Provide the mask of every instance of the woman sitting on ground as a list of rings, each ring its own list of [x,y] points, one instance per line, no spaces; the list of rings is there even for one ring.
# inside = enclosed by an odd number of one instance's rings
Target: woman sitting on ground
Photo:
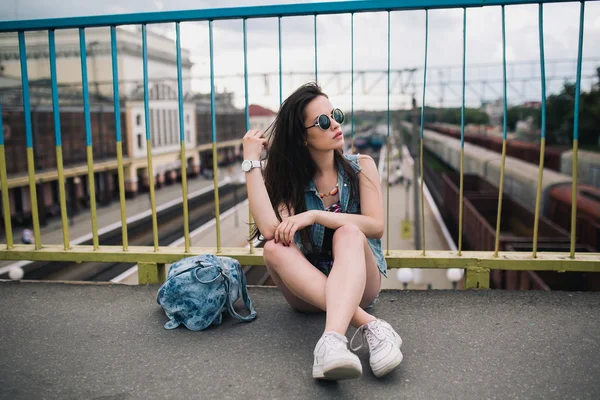
[[[381,248],[381,239],[384,229],[383,203],[379,176],[374,160],[368,156],[343,154],[344,137],[340,126],[344,119],[342,111],[333,107],[329,99],[316,84],[306,84],[295,91],[282,105],[271,130],[269,142],[259,130],[248,130],[243,139],[244,164],[250,208],[256,224],[253,239],[261,235],[265,238],[264,259],[268,271],[290,306],[301,312],[326,311],[325,329],[314,350],[313,377],[321,379],[346,379],[362,376],[362,367],[359,358],[348,349],[347,330],[350,323],[363,334],[369,346],[371,368],[378,378],[390,372],[402,361],[401,338],[388,323],[364,311],[375,302],[380,290],[381,275],[386,275],[387,266]],[[263,148],[268,148],[263,178],[259,161]]]

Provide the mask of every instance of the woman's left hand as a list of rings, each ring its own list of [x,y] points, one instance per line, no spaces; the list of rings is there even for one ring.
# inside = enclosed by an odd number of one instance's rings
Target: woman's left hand
[[[280,241],[285,245],[289,246],[293,241],[294,236],[297,231],[302,229],[315,223],[316,216],[314,211],[307,211],[284,219],[275,230],[274,239],[276,243]]]

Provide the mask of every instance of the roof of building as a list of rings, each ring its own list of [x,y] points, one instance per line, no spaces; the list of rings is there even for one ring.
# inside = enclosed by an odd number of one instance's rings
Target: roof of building
[[[383,291],[372,313],[391,323],[402,337],[404,360],[398,369],[381,379],[376,379],[370,370],[366,348],[358,352],[364,369],[362,379],[337,382],[316,381],[312,377],[313,349],[324,327],[325,317],[321,314],[303,314],[292,311],[277,289],[250,288],[249,294],[259,317],[248,324],[226,317],[223,324],[196,333],[182,326],[172,331],[162,328],[167,318],[156,301],[157,285],[133,286],[114,284],[84,284],[0,282],[0,355],[0,384],[4,397],[14,399],[49,398],[118,398],[137,399],[160,398],[400,398],[423,399],[449,398],[472,399],[499,398],[600,398],[600,339],[600,292],[562,292],[485,290],[455,291]],[[354,331],[351,327],[346,335],[350,338]]]
[[[275,116],[276,114],[277,113],[267,108],[255,104],[251,104],[250,106],[249,104],[249,115],[250,117],[261,116]]]

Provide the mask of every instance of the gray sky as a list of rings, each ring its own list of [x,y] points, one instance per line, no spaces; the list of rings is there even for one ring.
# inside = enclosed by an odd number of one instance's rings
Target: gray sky
[[[5,0],[0,3],[0,20],[44,18],[168,10],[292,3],[294,1],[244,0],[199,1],[177,0],[162,1],[124,0],[85,1],[57,0]],[[501,77],[501,12],[499,6],[467,10],[467,79]],[[391,68],[422,68],[424,59],[425,11],[392,12],[391,25]],[[544,5],[545,60],[576,58],[579,23],[579,2]],[[434,10],[429,12],[429,32],[428,67],[462,65],[462,10]],[[355,69],[387,69],[387,13],[355,14]],[[320,71],[351,69],[350,15],[318,16],[318,66]],[[538,5],[506,7],[507,62],[539,61],[538,26]],[[314,53],[313,16],[282,18],[283,71],[314,71]],[[248,68],[251,73],[278,71],[277,19],[257,19],[248,21]],[[218,21],[214,23],[215,69],[218,74],[243,74],[242,21]],[[182,28],[182,43],[192,51],[192,60],[196,63],[193,75],[207,76],[209,72],[208,55],[208,29],[206,23],[183,23]],[[590,74],[600,62],[600,2],[586,2],[583,58],[598,60],[584,65],[584,74]],[[278,104],[278,78],[269,81],[270,91],[266,96],[264,80],[255,79],[250,82],[250,101],[274,107]],[[387,80],[382,79],[369,95],[358,95],[359,87],[355,87],[355,108],[385,108]],[[438,70],[428,75],[427,104],[438,105],[440,93]],[[216,82],[218,87],[236,91],[238,105],[243,104],[243,80],[221,79]],[[283,87],[284,97],[310,77],[284,78]],[[460,105],[460,85],[445,89],[446,104]],[[527,87],[527,100],[540,100],[540,85],[532,81]],[[575,64],[564,64],[553,71],[548,64],[546,75],[556,72],[574,76]],[[522,77],[534,73],[539,77],[539,65],[512,71]],[[350,95],[333,95],[332,101],[349,109]],[[408,96],[394,95],[391,100],[392,107],[399,107],[408,102]],[[468,102],[477,106],[476,87],[471,87],[467,92]],[[485,69],[468,67],[480,63],[495,63],[495,67]],[[200,80],[195,85],[196,89],[207,90],[208,80]],[[454,80],[461,80],[461,70],[455,69],[450,77]],[[560,81],[548,87],[549,92],[561,87]],[[367,78],[367,87],[376,80],[376,75]],[[329,88],[332,93],[337,91],[337,80]],[[349,75],[341,78],[343,87],[349,81]],[[518,97],[509,87],[509,97]],[[417,82],[423,82],[421,70]],[[422,93],[416,93],[420,104]]]

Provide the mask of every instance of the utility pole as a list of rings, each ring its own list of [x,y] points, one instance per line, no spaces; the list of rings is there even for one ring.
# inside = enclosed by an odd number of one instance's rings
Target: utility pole
[[[415,97],[413,95],[412,104],[412,124],[411,145],[414,163],[413,166],[413,189],[414,211],[413,217],[414,223],[414,244],[416,250],[421,250],[420,211],[419,192],[420,188],[419,182],[420,172],[419,174],[420,160],[420,143],[419,138],[420,134],[418,122],[419,115],[417,110]]]

